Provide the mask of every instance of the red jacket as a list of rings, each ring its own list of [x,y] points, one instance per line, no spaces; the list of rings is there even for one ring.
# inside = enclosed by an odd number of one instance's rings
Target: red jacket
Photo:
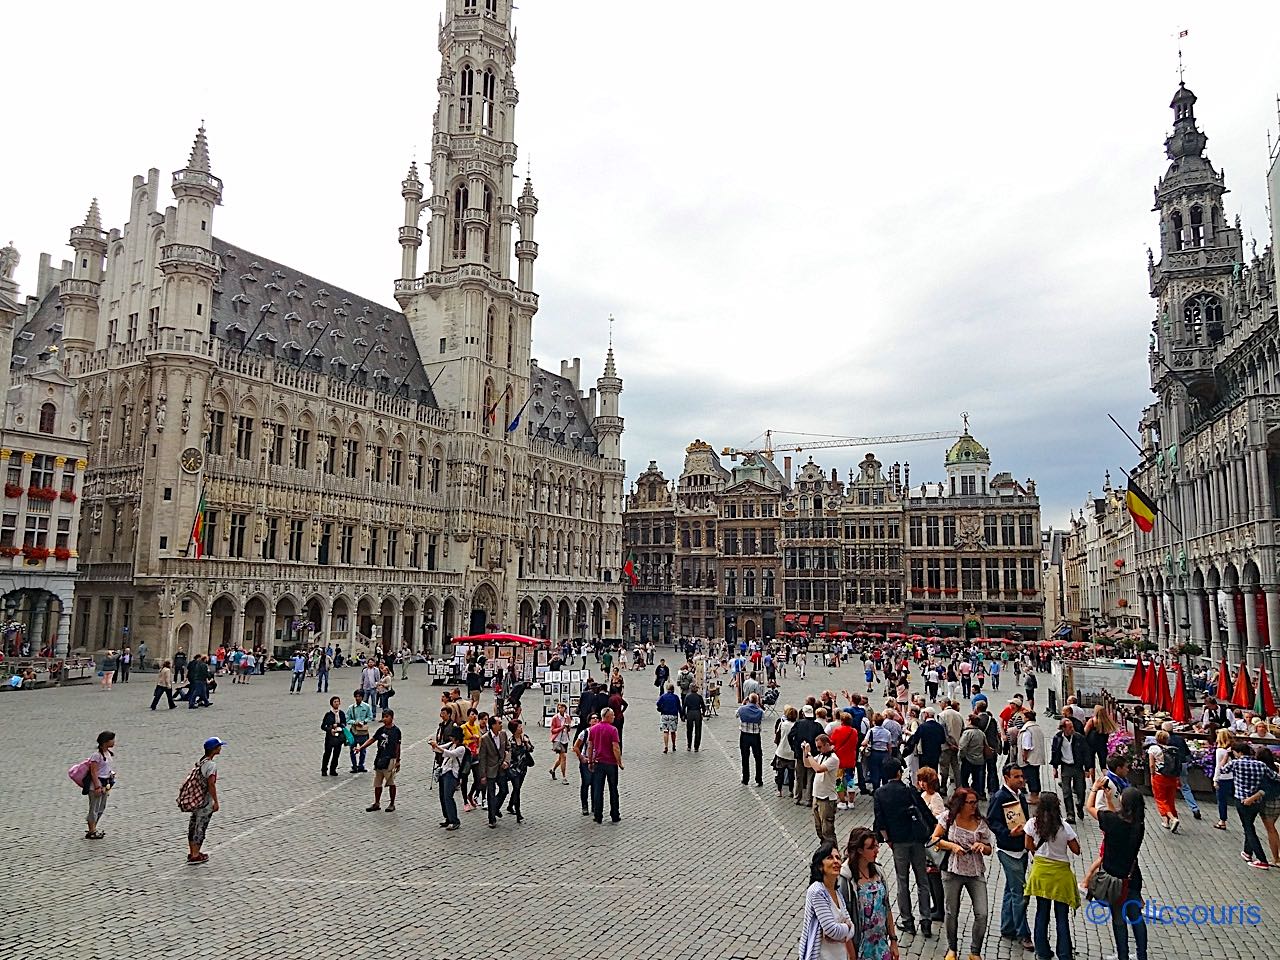
[[[853,726],[842,723],[831,732],[830,737],[841,768],[854,768],[857,763],[859,738],[857,730]]]

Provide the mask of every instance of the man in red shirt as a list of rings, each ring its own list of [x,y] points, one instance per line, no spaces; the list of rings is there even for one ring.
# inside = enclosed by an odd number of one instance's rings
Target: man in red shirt
[[[1020,712],[1023,706],[1023,697],[1020,695],[1015,695],[1007,705],[1002,710],[999,715],[1000,727],[1002,734],[1006,731],[1011,718],[1015,712]]]
[[[596,823],[603,823],[604,786],[608,783],[611,821],[616,824],[620,821],[618,782],[618,773],[623,767],[619,733],[613,723],[614,711],[606,707],[601,714],[600,721],[590,727],[588,733],[591,760],[590,767],[592,776],[591,793],[592,815]]]
[[[853,803],[847,799],[847,793],[854,789],[858,755],[859,737],[852,715],[844,711],[839,711],[840,723],[831,731],[830,738],[841,769],[837,778],[837,809],[852,809]]]

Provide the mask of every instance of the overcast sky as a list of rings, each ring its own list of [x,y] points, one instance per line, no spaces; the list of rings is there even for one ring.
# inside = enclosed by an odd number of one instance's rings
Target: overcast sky
[[[1151,189],[1168,164],[1162,154],[1177,77],[1178,29],[1210,159],[1228,176],[1227,211],[1266,246],[1266,132],[1275,134],[1280,4],[1190,4],[902,4],[520,0],[517,138],[540,199],[534,356],[548,366],[578,355],[592,376],[599,374],[613,313],[630,479],[655,458],[672,478],[691,438],[745,447],[765,429],[854,436],[956,429],[965,410],[998,469],[1038,480],[1047,527],[1134,459],[1105,413],[1132,427],[1147,399],[1146,340],[1154,309],[1147,287],[1145,248],[1158,242]],[[400,183],[412,154],[427,160],[439,67],[435,25],[444,0],[414,3],[22,4],[8,13],[5,175],[0,180],[0,232],[23,252],[18,280],[32,292],[39,251],[67,257],[67,232],[97,195],[107,227],[123,223],[133,174],[180,168],[202,117],[226,194],[214,221],[217,236],[388,304],[399,266]],[[941,478],[944,443],[879,447],[882,461],[910,461],[913,481]],[[844,473],[867,451],[861,446],[815,453],[815,460]]]

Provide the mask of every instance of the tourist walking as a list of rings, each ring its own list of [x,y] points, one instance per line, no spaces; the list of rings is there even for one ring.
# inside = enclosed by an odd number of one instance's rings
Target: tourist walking
[[[1103,704],[1097,704],[1094,709],[1094,714],[1085,722],[1084,733],[1088,754],[1083,764],[1090,780],[1094,778],[1096,771],[1105,774],[1107,769],[1109,737],[1117,730],[1116,722]]]
[[[836,843],[835,816],[837,807],[836,792],[836,782],[839,770],[839,760],[829,737],[824,733],[816,737],[816,755],[807,742],[802,744],[801,755],[806,767],[812,772],[813,778],[811,787],[813,802],[815,830],[821,842]]]
[[[1194,819],[1198,820],[1202,819],[1202,814],[1190,785],[1190,779],[1185,772],[1193,754],[1186,740],[1176,733],[1174,721],[1170,720],[1161,725],[1163,729],[1169,732],[1169,746],[1175,754],[1177,765],[1178,789],[1185,803],[1190,810]]]
[[[306,677],[308,665],[305,653],[300,649],[295,652],[292,661],[292,671],[291,684],[289,690],[290,695],[296,693],[300,695],[303,691],[303,683]]]
[[[602,823],[603,817],[605,787],[608,787],[611,823],[620,822],[618,775],[623,768],[621,743],[612,721],[612,711],[607,708],[602,711],[599,721],[590,728],[590,763],[592,771],[592,815],[596,823]]]
[[[936,770],[930,767],[921,767],[915,779],[915,784],[925,805],[935,818],[941,818],[946,808],[946,800],[939,790],[940,783]],[[940,867],[931,856],[926,868],[929,883],[931,911],[930,918],[932,922],[941,923],[945,920],[944,908],[945,898]]]
[[[1064,716],[1052,741],[1050,762],[1059,785],[1066,812],[1066,822],[1074,825],[1076,821],[1076,810],[1084,810],[1085,788],[1085,762],[1092,764],[1092,753],[1084,737],[1078,730],[1074,721]]]
[[[212,678],[212,669],[204,655],[197,654],[191,662],[187,670],[188,680],[188,691],[187,696],[188,708],[206,707],[210,706],[209,693],[210,682]]]
[[[986,883],[986,857],[993,853],[994,838],[981,811],[976,791],[962,786],[953,793],[943,814],[933,832],[932,839],[945,854],[941,867],[945,901],[945,927],[948,949],[945,960],[957,960],[959,913],[962,890],[968,894],[973,919],[970,934],[970,958],[979,957],[985,939],[988,917],[988,901]]]
[[[180,808],[190,807],[190,816],[188,830],[188,840],[189,850],[187,862],[194,865],[208,862],[209,855],[201,851],[212,815],[220,810],[217,789],[217,758],[226,742],[217,737],[209,737],[203,744],[203,756],[196,764],[180,792]],[[193,798],[192,802],[182,804],[183,795],[189,788]]]
[[[572,751],[579,764],[580,786],[580,802],[582,815],[586,816],[591,814],[590,806],[592,779],[592,772],[590,760],[590,743],[589,734],[590,726],[598,722],[599,718],[597,714],[591,714],[589,718],[589,724],[578,731],[575,736],[572,746]]]
[[[353,694],[354,704],[346,713],[347,727],[351,734],[350,753],[351,773],[366,772],[365,755],[360,748],[369,738],[369,726],[374,718],[372,706],[366,702],[364,691],[358,688]]]
[[[1176,799],[1181,761],[1175,748],[1170,745],[1170,733],[1162,728],[1156,734],[1155,741],[1147,748],[1148,766],[1151,773],[1151,790],[1164,827],[1173,833],[1177,833],[1180,826],[1180,820],[1177,815]]]
[[[167,698],[168,707],[170,710],[175,709],[173,672],[169,660],[164,660],[158,674],[153,697],[150,707],[152,711],[156,710],[158,703],[162,696]]]
[[[1027,867],[1027,854],[1024,825],[1030,816],[1022,768],[1013,763],[1006,763],[1002,769],[1003,781],[1001,787],[991,795],[987,815],[987,821],[996,841],[998,859],[1004,875],[1004,893],[1000,915],[1001,936],[1007,939],[1020,941],[1023,948],[1030,951],[1034,946],[1026,915],[1025,887]],[[1006,814],[1006,810],[1016,804],[1014,815],[1011,819]]]
[[[98,733],[95,751],[89,755],[82,785],[82,794],[88,797],[88,807],[85,838],[95,840],[102,839],[106,834],[97,828],[107,805],[108,796],[115,783],[114,755],[115,735],[113,731],[106,730]]]
[[[838,886],[843,864],[838,846],[833,842],[823,842],[811,857],[810,884],[806,892],[798,960],[839,960],[849,955],[847,946],[854,936],[854,920]]]
[[[174,654],[173,661],[175,682],[182,683],[186,678],[186,670],[188,662],[188,657],[184,650],[180,649]]]
[[[884,763],[886,782],[874,792],[874,828],[877,835],[890,844],[897,878],[897,905],[903,931],[914,935],[916,930],[910,895],[910,879],[914,873],[917,889],[917,902],[921,918],[920,929],[925,938],[931,937],[931,908],[924,843],[933,830],[936,821],[914,788],[901,781],[903,764],[895,758],[891,758]]]
[[[515,814],[517,823],[524,822],[521,807],[521,789],[533,760],[534,747],[526,735],[523,722],[517,719],[513,719],[508,722],[508,728],[510,747],[510,765],[508,771],[508,779],[510,790],[506,811]]]
[[[824,731],[814,716],[814,707],[806,702],[801,711],[801,715],[792,728],[788,738],[792,751],[796,757],[794,796],[796,805],[812,805],[812,788],[814,777],[814,770],[808,765],[802,748],[807,745],[811,753],[816,749],[816,737]]]
[[[1248,743],[1240,740],[1232,746],[1233,758],[1223,767],[1223,772],[1231,776],[1236,800],[1236,807],[1243,833],[1243,849],[1241,855],[1255,868],[1264,870],[1269,868],[1269,862],[1256,830],[1256,821],[1263,811],[1265,796],[1263,789],[1264,781],[1274,782],[1280,779],[1275,770],[1255,758]]]
[[[1037,723],[1035,710],[1024,708],[1023,713],[1025,721],[1019,733],[1019,744],[1018,748],[1019,764],[1022,768],[1029,795],[1029,802],[1034,805],[1038,803],[1041,791],[1041,768],[1046,761],[1045,740],[1044,733]],[[1034,677],[1034,673],[1028,673],[1028,677]]]
[[[121,652],[119,658],[119,678],[121,682],[125,683],[129,682],[132,663],[132,654],[129,647],[125,646]]]
[[[1212,779],[1215,788],[1218,812],[1218,820],[1214,825],[1215,829],[1226,830],[1228,809],[1234,799],[1234,791],[1233,776],[1223,772],[1225,765],[1231,761],[1234,736],[1230,730],[1223,728],[1216,731],[1214,755],[1215,759]]]
[[[853,829],[847,842],[845,863],[841,869],[840,892],[850,910],[854,929],[849,956],[861,960],[899,960],[898,936],[893,913],[889,905],[888,888],[878,871],[879,839],[866,826]]]
[[[775,772],[774,778],[778,797],[782,796],[785,788],[788,795],[792,795],[794,783],[795,757],[789,741],[789,735],[798,717],[798,713],[793,706],[787,705],[775,725],[774,737],[775,751],[772,762]]]
[[[685,723],[687,752],[699,752],[701,741],[704,717],[708,707],[698,684],[695,682],[690,685],[688,692],[682,696],[680,717]]]
[[[1128,939],[1132,930],[1138,960],[1147,960],[1147,931],[1143,914],[1142,879],[1138,856],[1144,837],[1144,800],[1140,789],[1128,787],[1120,793],[1119,811],[1098,808],[1097,797],[1104,790],[1100,782],[1089,794],[1085,807],[1086,813],[1097,821],[1103,834],[1101,870],[1110,878],[1120,881],[1118,893],[1108,899],[1112,931],[1116,946],[1116,960],[1129,960]]]
[[[740,734],[739,741],[743,785],[749,785],[749,759],[754,758],[755,778],[755,786],[762,786],[762,754],[761,729],[764,713],[760,705],[759,694],[752,692],[737,710]]]
[[[323,715],[320,726],[324,736],[324,748],[322,757],[321,776],[336,776],[338,764],[342,750],[346,743],[347,716],[341,709],[341,698],[333,695],[329,702],[329,710]]]
[[[102,690],[111,690],[116,674],[118,660],[116,654],[111,650],[105,651],[102,663],[102,668],[99,674],[101,679],[100,684]]]
[[[439,825],[449,831],[457,830],[460,826],[457,803],[454,795],[459,785],[461,765],[467,749],[463,744],[462,730],[455,724],[451,723],[447,728],[448,744],[441,744],[434,738],[429,742],[432,749],[440,759],[440,772],[437,786],[443,819]]]
[[[318,651],[316,663],[316,670],[315,674],[317,682],[316,693],[328,692],[329,674],[330,673],[331,661],[330,657],[326,650],[322,649]]]
[[[676,748],[676,741],[681,705],[679,697],[674,693],[674,684],[666,683],[665,688],[661,693],[656,704],[656,709],[660,716],[660,730],[662,737],[663,753],[674,752]]]
[[[961,735],[958,746],[958,755],[961,767],[959,783],[961,787],[971,787],[977,792],[984,794],[986,757],[984,752],[989,748],[985,732],[979,726],[979,715],[973,712],[968,719],[968,724]]]
[[[562,701],[557,706],[557,710],[551,719],[550,740],[553,756],[553,761],[549,772],[552,780],[556,779],[557,769],[560,773],[562,781],[567,784],[567,759],[572,733],[571,724],[567,704]]]
[[[479,784],[485,791],[489,828],[497,828],[496,819],[502,817],[502,807],[509,790],[508,773],[510,766],[510,738],[501,728],[501,718],[494,716],[489,718],[487,731],[480,737],[478,759]]]
[[[381,796],[385,785],[389,792],[389,803],[385,811],[395,812],[396,790],[395,780],[401,765],[402,732],[394,723],[394,711],[388,708],[381,712],[382,725],[375,730],[369,739],[357,748],[363,756],[368,747],[376,746],[373,783],[375,799],[365,812],[373,812],[381,809]]]
[[[1070,960],[1072,953],[1068,912],[1079,906],[1080,892],[1070,861],[1071,854],[1079,855],[1081,849],[1075,830],[1063,821],[1061,804],[1057,794],[1045,793],[1040,796],[1035,816],[1025,826],[1025,847],[1033,856],[1027,875],[1025,891],[1028,897],[1036,896],[1036,906],[1033,940],[1037,959],[1048,960],[1053,954],[1064,960]],[[1055,952],[1050,952],[1048,926],[1051,911],[1054,917],[1056,933]]]

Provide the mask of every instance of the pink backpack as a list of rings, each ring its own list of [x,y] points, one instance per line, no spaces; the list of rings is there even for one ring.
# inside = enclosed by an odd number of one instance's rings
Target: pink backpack
[[[83,789],[87,777],[89,776],[91,763],[89,759],[85,759],[69,768],[67,772],[69,779],[79,787]]]

